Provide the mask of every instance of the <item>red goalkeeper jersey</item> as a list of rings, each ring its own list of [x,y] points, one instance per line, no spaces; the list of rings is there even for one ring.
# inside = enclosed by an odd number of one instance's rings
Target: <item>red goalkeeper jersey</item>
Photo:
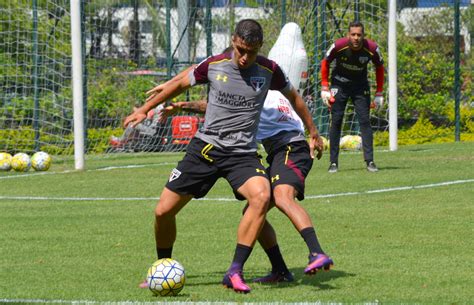
[[[383,91],[383,86],[384,76],[383,59],[378,45],[373,41],[368,39],[364,39],[362,48],[359,50],[354,50],[349,47],[349,38],[341,38],[334,42],[327,51],[325,57],[321,63],[321,69],[322,85],[328,86],[329,66],[334,60],[336,62],[331,75],[332,80],[337,80],[341,82],[362,83],[368,83],[367,66],[369,62],[373,63],[376,69],[376,73],[377,91]]]

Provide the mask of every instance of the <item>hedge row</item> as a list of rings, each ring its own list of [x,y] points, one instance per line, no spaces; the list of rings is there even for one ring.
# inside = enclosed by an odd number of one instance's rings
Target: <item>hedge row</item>
[[[420,117],[416,123],[410,128],[398,131],[398,145],[407,145],[431,143],[437,143],[454,142],[455,138],[455,130],[454,126],[442,127],[437,127],[428,119],[424,117]],[[14,147],[16,151],[34,151],[34,142],[30,139],[34,139],[34,131],[30,128],[23,128],[15,130],[0,130],[0,147]],[[120,136],[124,130],[120,128],[109,128],[88,129],[87,142],[87,153],[92,154],[96,154],[105,153],[110,146],[109,143],[110,136]],[[73,134],[69,134],[60,138],[50,134],[41,134],[40,143],[54,143],[52,144],[42,144],[40,149],[54,155],[69,155],[73,154]],[[470,120],[463,126],[463,130],[461,134],[461,141],[474,141],[474,123]],[[376,132],[374,135],[374,142],[376,146],[389,146],[389,133],[387,132]]]

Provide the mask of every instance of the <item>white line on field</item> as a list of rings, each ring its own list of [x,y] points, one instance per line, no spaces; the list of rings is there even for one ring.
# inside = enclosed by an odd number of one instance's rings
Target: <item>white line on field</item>
[[[0,299],[0,303],[40,304],[52,304],[93,305],[97,304],[108,305],[179,305],[284,305],[341,305],[344,303],[334,302],[300,302],[294,303],[272,302],[237,302],[220,301],[210,302],[198,302],[186,301],[182,302],[178,301],[149,302],[129,301],[105,301],[77,300],[57,300],[35,299]],[[380,304],[377,300],[372,302],[366,302],[356,303],[354,304],[372,305],[376,305]]]
[[[338,193],[315,195],[308,195],[304,198],[311,199],[330,198],[335,197],[359,195],[372,194],[397,191],[402,191],[419,189],[439,187],[459,184],[470,183],[474,182],[474,179],[469,179],[463,180],[448,181],[437,183],[421,185],[407,186],[395,187],[371,190],[366,191]],[[61,201],[144,201],[159,200],[159,197],[57,197],[35,196],[0,196],[0,200],[16,200]],[[205,197],[194,200],[203,201],[238,201],[232,197],[223,197],[211,198]]]
[[[87,172],[100,171],[106,171],[118,169],[133,169],[138,168],[149,167],[169,165],[174,165],[178,162],[160,162],[162,163],[148,164],[132,165],[116,166],[112,166],[100,168],[86,170]],[[66,170],[61,172],[39,172],[23,173],[19,173],[12,175],[4,176],[0,176],[0,180],[5,179],[10,179],[23,178],[35,176],[40,175],[44,175],[63,174],[81,172],[76,170]],[[360,154],[360,151],[345,151],[345,153],[350,154]],[[389,150],[381,149],[376,152],[392,152]],[[424,152],[428,150],[438,150],[436,149],[425,149]]]
[[[152,164],[133,165],[121,166],[113,166],[102,168],[97,169],[88,171],[106,171],[116,169],[123,169],[136,168],[140,168],[154,166],[160,166],[173,164],[173,165],[177,163],[175,162],[162,162],[164,163]]]
[[[86,170],[87,172],[100,171],[107,171],[117,169],[131,169],[147,167],[153,167],[157,166],[172,165],[177,163],[175,162],[161,162],[163,163],[149,164],[133,165],[117,166],[113,166]],[[12,175],[4,176],[0,176],[0,180],[3,179],[8,179],[23,178],[41,175],[48,175],[61,174],[74,173],[81,172],[76,170],[66,170],[61,172],[38,172],[24,173],[20,173]]]
[[[466,180],[461,180],[449,181],[437,183],[421,185],[407,186],[387,188],[372,190],[357,192],[338,193],[334,194],[312,195],[306,196],[304,197],[309,199],[324,198],[356,195],[379,193],[397,191],[412,190],[416,189],[431,188],[452,185],[457,184],[470,183],[474,182],[474,179],[468,179]]]

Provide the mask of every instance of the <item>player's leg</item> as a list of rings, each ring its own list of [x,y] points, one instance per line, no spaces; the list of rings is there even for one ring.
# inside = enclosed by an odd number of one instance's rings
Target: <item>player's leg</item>
[[[158,259],[165,258],[171,258],[172,256],[173,245],[176,239],[176,222],[175,215],[192,199],[193,195],[181,195],[174,192],[165,187],[162,192],[158,203],[155,209],[155,221],[154,228],[155,234],[156,250]],[[146,279],[143,282],[139,284],[139,287],[144,289],[148,288],[148,283]]]
[[[286,149],[280,149],[270,155],[268,160],[270,164],[270,173],[272,184],[272,193],[276,207],[288,217],[307,245],[309,252],[309,263],[304,273],[312,274],[321,269],[329,269],[333,262],[324,252],[320,244],[315,230],[309,214],[295,199],[304,200],[305,179],[312,167],[313,162],[310,157],[308,145],[306,140],[287,144]],[[319,260],[319,263],[314,263],[315,260]],[[327,259],[321,260],[322,256]],[[273,178],[278,176],[278,180]]]
[[[329,133],[330,143],[330,163],[329,172],[333,173],[337,172],[338,168],[339,146],[340,139],[341,135],[341,131],[345,110],[349,96],[348,97],[347,90],[342,86],[334,83],[331,87],[331,92],[335,99],[335,101],[330,111],[331,115],[330,134]]]
[[[187,151],[184,157],[171,172],[167,183],[161,194],[160,199],[155,209],[155,236],[157,248],[158,258],[171,257],[172,247],[176,237],[176,223],[175,216],[184,206],[188,202],[193,198],[200,198],[206,195],[215,183],[218,178],[218,170],[211,158],[207,155],[202,155],[203,148],[210,145],[198,139],[193,139],[187,148]]]
[[[276,233],[273,227],[268,220],[265,220],[264,224],[262,228],[258,237],[258,241],[259,243],[266,253],[271,263],[272,267],[272,271],[266,276],[254,279],[253,282],[262,283],[272,283],[284,281],[290,282],[293,281],[293,276],[288,269],[286,264],[282,256],[279,246],[277,242],[277,238]],[[271,201],[269,206],[268,211],[275,206]],[[243,214],[244,214],[248,208],[248,204],[244,207]]]
[[[176,215],[185,205],[188,202],[193,198],[193,195],[181,195],[172,191],[165,187],[162,192],[158,203],[155,209],[155,237],[158,259],[163,258],[171,258],[172,250],[173,245],[176,239]]]
[[[246,211],[243,215],[238,230],[238,243],[251,247],[253,246],[263,225],[270,198],[270,187],[267,177],[256,176],[247,180],[237,191],[248,200],[248,207]]]
[[[253,282],[262,283],[292,282],[294,279],[285,262],[278,244],[277,239],[276,233],[273,227],[268,220],[266,220],[259,235],[258,240],[260,244],[264,250],[271,263],[272,267],[271,271],[268,275],[258,278],[254,279]]]
[[[359,122],[362,140],[362,144],[364,159],[367,165],[367,169],[372,172],[374,172],[378,170],[374,163],[373,150],[373,133],[372,128],[370,122],[370,91],[369,87],[363,87],[356,91],[352,98],[353,99],[355,111],[357,115]]]
[[[247,293],[250,292],[250,288],[245,282],[243,278],[243,273],[244,265],[251,253],[264,222],[270,198],[270,185],[263,165],[254,153],[234,158],[230,157],[225,160],[226,164],[222,165],[226,170],[226,178],[231,185],[238,199],[246,199],[248,203],[248,208],[242,216],[238,229],[237,236],[237,243],[233,259],[231,265],[226,273],[222,282],[225,287],[232,288],[237,292]]]
[[[296,188],[291,185],[287,184],[279,184],[274,187],[273,192],[276,207],[288,217],[298,232],[306,228],[314,226],[313,225],[309,215],[302,206],[297,203],[295,199],[297,194]]]
[[[332,259],[325,254],[320,244],[315,230],[309,215],[303,207],[295,200],[297,193],[293,186],[284,184],[280,184],[274,188],[273,192],[277,208],[283,212],[291,221],[304,240],[309,250],[309,261],[308,265],[305,269],[305,274],[313,274],[322,269],[329,270],[333,263]]]
[[[155,237],[157,253],[158,258],[163,258],[172,257],[173,244],[176,238],[176,222],[175,215],[193,198],[199,198],[205,196],[215,183],[219,177],[217,169],[210,160],[209,156],[202,156],[202,149],[208,144],[196,138],[194,138],[188,146],[186,154],[184,157],[172,171],[155,209]],[[139,286],[143,288],[147,287],[146,282]]]

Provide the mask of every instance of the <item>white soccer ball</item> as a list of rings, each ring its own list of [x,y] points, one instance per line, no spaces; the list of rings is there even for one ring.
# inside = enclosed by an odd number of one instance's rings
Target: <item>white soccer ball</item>
[[[160,259],[153,263],[153,265],[148,269],[147,278],[147,283],[149,288],[153,293],[154,295],[167,296],[175,296],[183,289],[185,282],[185,271],[182,265],[178,262],[170,258],[163,258],[165,259]]]
[[[321,137],[323,142],[323,146],[325,151],[329,149],[329,142],[327,138],[323,136],[319,136]]]
[[[12,158],[11,154],[5,152],[1,152],[0,155],[0,171],[9,171],[11,168],[11,162]]]
[[[26,172],[30,169],[31,165],[31,161],[29,156],[25,153],[18,153],[13,156],[13,157],[11,161],[11,166],[13,170],[20,172]]]
[[[356,135],[347,135],[343,137],[342,137],[340,141],[340,148],[346,150],[361,150],[362,146],[362,140],[360,136]]]
[[[45,152],[40,151],[33,154],[33,155],[31,159],[31,164],[33,168],[37,171],[47,171],[50,167],[52,162],[52,158],[49,154]]]
[[[353,150],[361,150],[362,148],[362,140],[361,136],[357,135],[352,135],[354,136],[351,136],[349,141],[347,144],[348,149]]]

